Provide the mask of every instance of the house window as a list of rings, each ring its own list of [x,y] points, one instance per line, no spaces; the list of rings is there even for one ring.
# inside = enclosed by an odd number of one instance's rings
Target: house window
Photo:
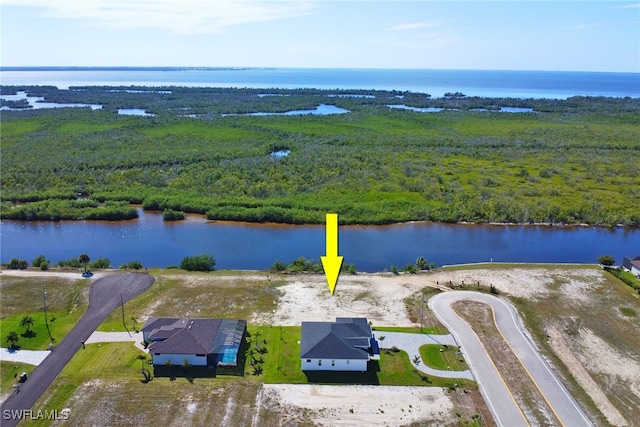
[[[196,357],[204,357],[207,355],[203,354],[196,354]]]
[[[346,364],[349,365],[350,364],[350,360],[346,360]]]
[[[334,366],[335,366],[335,360],[332,360],[331,365]]]
[[[320,358],[318,361],[318,366],[321,366],[322,365],[322,361]]]
[[[306,363],[311,363],[311,359],[306,359]]]

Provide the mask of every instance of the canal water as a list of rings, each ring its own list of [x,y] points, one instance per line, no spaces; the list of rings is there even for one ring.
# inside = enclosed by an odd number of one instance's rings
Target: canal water
[[[13,258],[25,259],[30,262],[41,253],[53,263],[87,253],[93,259],[108,257],[114,267],[138,259],[145,267],[179,265],[183,257],[206,253],[216,257],[218,269],[267,269],[277,260],[289,263],[299,257],[317,260],[325,251],[325,226],[305,226],[219,222],[207,221],[203,216],[189,215],[186,221],[163,223],[161,213],[140,211],[139,219],[122,222],[79,221],[35,222],[1,221],[1,260],[4,264]],[[339,226],[339,253],[345,257],[344,263],[354,263],[359,271],[373,272],[387,270],[393,264],[401,268],[421,256],[438,266],[461,263],[492,262],[595,263],[599,255],[610,254],[620,262],[624,256],[640,255],[640,229],[584,227],[444,224],[439,223],[409,223],[384,226]]]

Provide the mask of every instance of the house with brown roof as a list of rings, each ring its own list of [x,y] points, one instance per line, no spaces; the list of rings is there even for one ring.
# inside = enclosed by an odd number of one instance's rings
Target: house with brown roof
[[[236,320],[205,318],[168,318],[150,317],[145,323],[141,330],[143,334],[143,340],[148,343],[148,349],[154,365],[165,365],[169,363],[175,365],[182,365],[186,359],[191,366],[207,366],[211,367],[222,366],[237,366],[241,347],[246,337],[246,322],[242,320]]]
[[[302,322],[300,348],[301,370],[306,371],[328,370],[335,371],[358,371],[363,372],[367,371],[369,360],[378,360],[380,355],[378,343],[366,318],[337,318],[335,322]]]

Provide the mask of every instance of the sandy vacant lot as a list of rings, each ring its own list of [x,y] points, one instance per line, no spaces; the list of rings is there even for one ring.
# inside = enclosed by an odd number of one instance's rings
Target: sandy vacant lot
[[[325,426],[337,426],[402,425],[427,420],[436,425],[443,425],[455,422],[454,407],[449,395],[441,388],[414,387],[366,386],[286,385],[267,385],[263,386],[264,398],[276,399],[283,406],[291,405],[312,411],[317,424]]]

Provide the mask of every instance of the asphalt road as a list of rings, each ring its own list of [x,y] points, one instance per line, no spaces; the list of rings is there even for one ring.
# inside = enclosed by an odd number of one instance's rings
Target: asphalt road
[[[19,392],[15,392],[2,404],[0,414],[0,424],[4,427],[15,426],[21,419],[14,416],[19,411],[25,411],[29,410],[80,348],[82,345],[111,312],[120,306],[121,298],[125,302],[147,290],[154,282],[154,277],[143,273],[116,273],[98,279],[91,284],[89,299],[89,307],[78,323],[31,374],[26,382],[20,385]],[[48,411],[60,411],[64,408],[39,408]]]
[[[498,426],[525,426],[530,425],[524,416],[477,336],[468,325],[450,308],[453,302],[465,300],[477,301],[490,305],[493,309],[497,326],[557,417],[564,426],[592,426],[593,424],[569,393],[523,331],[516,309],[506,301],[491,295],[467,291],[452,291],[439,294],[429,299],[429,306],[454,336],[462,349]]]

